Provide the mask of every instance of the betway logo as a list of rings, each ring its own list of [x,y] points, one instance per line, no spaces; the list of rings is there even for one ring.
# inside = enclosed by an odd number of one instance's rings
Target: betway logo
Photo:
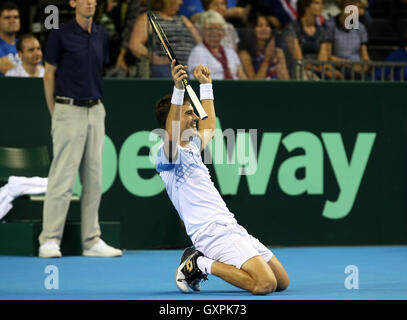
[[[355,201],[377,133],[358,133],[352,153],[349,161],[346,153],[342,138],[340,133],[321,133],[321,139],[313,133],[298,130],[282,138],[282,133],[266,132],[262,135],[259,145],[258,155],[248,132],[237,132],[236,142],[245,141],[247,145],[245,163],[237,161],[231,161],[227,164],[220,164],[215,160],[213,164],[221,194],[237,194],[242,174],[242,167],[248,168],[251,172],[255,167],[255,172],[246,175],[250,195],[265,195],[273,170],[277,170],[277,181],[282,191],[288,195],[294,196],[303,194],[320,195],[324,194],[324,147],[333,170],[339,189],[339,193],[336,201],[326,200],[322,214],[325,218],[338,219],[345,217],[351,210]],[[274,168],[276,156],[282,144],[289,153],[300,148],[304,154],[292,156],[283,161],[278,168]],[[217,130],[213,141],[209,146],[212,155],[212,159],[216,159],[219,149],[216,144],[223,143],[223,155],[228,154],[221,130]],[[306,174],[301,178],[297,178],[296,173],[299,169],[304,169]],[[229,159],[237,156],[237,151]],[[219,120],[216,127],[220,128]]]

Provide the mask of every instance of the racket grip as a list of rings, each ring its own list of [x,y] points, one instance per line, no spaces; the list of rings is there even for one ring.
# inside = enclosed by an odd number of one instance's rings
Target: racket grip
[[[192,88],[188,83],[185,87],[188,94],[194,106],[197,111],[200,118],[202,120],[206,119],[208,116],[203,107],[199,99],[195,93]]]

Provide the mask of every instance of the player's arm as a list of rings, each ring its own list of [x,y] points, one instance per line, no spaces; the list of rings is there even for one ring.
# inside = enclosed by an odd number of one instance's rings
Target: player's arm
[[[216,125],[216,116],[215,112],[213,95],[212,86],[212,80],[210,74],[210,70],[207,66],[199,65],[194,70],[194,77],[199,81],[200,85],[200,93],[201,103],[204,109],[208,116],[205,120],[198,120],[198,131],[202,142],[201,147],[201,151],[205,148],[213,137],[215,133]]]
[[[46,62],[45,63],[45,68],[44,75],[43,79],[45,96],[48,108],[52,117],[53,114],[55,101],[54,97],[55,85],[55,80],[56,66],[54,66]]]
[[[172,76],[174,80],[174,90],[171,102],[171,106],[167,117],[165,126],[166,132],[164,143],[164,152],[167,158],[171,162],[176,161],[178,155],[177,153],[180,140],[180,125],[184,91],[185,91],[184,85],[182,80],[187,77],[186,67],[181,65],[175,65],[175,60],[173,60],[171,64],[171,70]]]

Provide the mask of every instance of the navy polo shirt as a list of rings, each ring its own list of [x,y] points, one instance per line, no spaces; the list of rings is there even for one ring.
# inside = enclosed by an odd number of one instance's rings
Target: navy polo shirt
[[[60,29],[53,30],[50,35],[47,42],[45,52],[45,61],[50,64],[57,67],[54,96],[61,96],[81,100],[102,99],[103,95],[103,65],[109,63],[108,34],[106,30],[100,26],[92,25],[91,33],[84,29],[73,19],[60,27]]]

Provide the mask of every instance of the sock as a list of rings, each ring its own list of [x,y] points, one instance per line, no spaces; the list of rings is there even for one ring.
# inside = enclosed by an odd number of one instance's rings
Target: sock
[[[205,274],[211,274],[211,267],[214,260],[208,258],[203,256],[201,256],[197,258],[197,265],[200,270]]]

